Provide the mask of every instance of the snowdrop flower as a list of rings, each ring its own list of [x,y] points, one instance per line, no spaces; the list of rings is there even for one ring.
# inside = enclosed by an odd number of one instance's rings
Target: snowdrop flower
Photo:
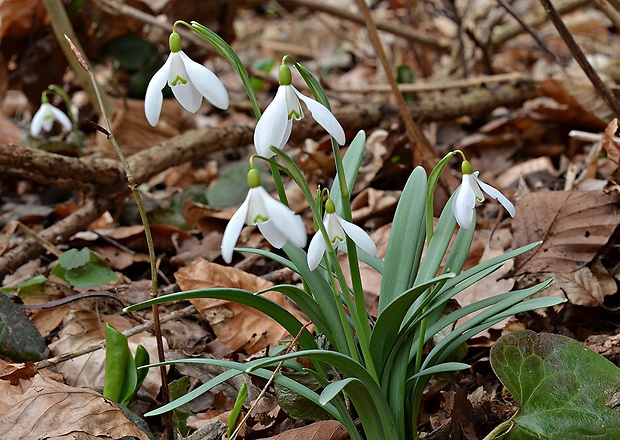
[[[271,145],[281,150],[289,139],[292,127],[293,119],[300,120],[304,115],[300,102],[303,101],[315,119],[340,145],[344,145],[346,140],[344,130],[331,111],[319,102],[300,93],[292,84],[292,78],[291,69],[285,64],[281,64],[279,74],[279,81],[280,85],[272,103],[267,107],[257,124],[254,135],[254,143],[258,154],[269,158],[275,154],[270,150]]]
[[[261,186],[259,172],[253,168],[248,172],[248,184],[250,188],[245,200],[229,222],[223,235],[221,247],[222,258],[229,264],[232,260],[233,249],[238,239],[244,224],[257,225],[262,234],[273,247],[282,248],[288,240],[300,247],[304,247],[307,240],[307,234],[302,218],[289,208],[269,195],[267,191]]]
[[[228,92],[216,75],[203,65],[191,60],[182,50],[180,35],[173,30],[169,38],[169,45],[171,53],[164,65],[154,75],[148,85],[145,96],[145,112],[147,120],[152,126],[156,126],[159,120],[163,101],[162,89],[168,84],[179,103],[189,112],[196,113],[200,107],[203,97],[212,104],[221,109],[227,109],[229,103]]]
[[[500,191],[478,179],[478,172],[473,173],[473,169],[469,161],[463,159],[462,168],[462,183],[457,190],[457,194],[452,206],[453,213],[457,222],[461,228],[468,229],[471,227],[476,202],[482,202],[485,198],[484,193],[499,201],[513,218],[515,214],[515,207]]]
[[[335,206],[332,200],[328,199],[325,204],[325,214],[323,220],[331,246],[335,249],[338,245],[346,240],[345,234],[349,236],[358,247],[371,256],[376,256],[376,245],[367,233],[363,229],[356,225],[345,220],[335,212]],[[321,231],[317,231],[310,243],[308,250],[307,259],[309,268],[313,270],[317,267],[327,249],[326,243]]]
[[[42,131],[48,132],[52,129],[54,121],[56,120],[68,131],[72,131],[72,123],[67,115],[57,108],[50,104],[47,97],[43,96],[41,101],[41,105],[39,109],[35,114],[32,119],[30,127],[30,134],[35,137],[40,135]]]

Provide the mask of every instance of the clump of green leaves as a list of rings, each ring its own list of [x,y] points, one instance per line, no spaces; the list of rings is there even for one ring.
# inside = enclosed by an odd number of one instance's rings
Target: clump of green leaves
[[[167,302],[196,298],[223,299],[247,305],[270,316],[296,338],[299,351],[274,352],[266,357],[244,363],[217,359],[194,358],[162,363],[199,363],[225,367],[225,371],[182,397],[146,415],[157,415],[178,407],[237,375],[246,373],[271,380],[319,406],[329,415],[343,424],[353,440],[370,439],[400,440],[417,438],[417,425],[424,390],[432,375],[469,368],[467,364],[454,362],[466,341],[480,332],[517,313],[551,306],[565,301],[560,298],[529,298],[547,287],[552,280],[524,289],[500,294],[445,314],[446,304],[457,294],[496,271],[507,261],[536,247],[538,242],[514,250],[463,271],[475,232],[475,204],[480,198],[477,175],[469,168],[467,183],[460,187],[465,198],[457,199],[458,191],[449,199],[435,225],[433,221],[434,194],[441,174],[456,152],[447,154],[429,174],[421,167],[416,168],[408,179],[397,207],[384,260],[365,253],[363,245],[358,248],[350,232],[339,233],[338,248],[334,248],[323,220],[323,213],[341,215],[341,225],[352,221],[350,199],[365,148],[365,133],[360,131],[342,157],[338,140],[332,137],[332,148],[337,174],[332,188],[313,192],[296,161],[268,140],[250,162],[263,160],[269,163],[280,200],[277,204],[287,204],[281,173],[286,174],[300,189],[311,209],[317,236],[326,239],[321,264],[309,268],[308,253],[290,241],[282,230],[277,235],[284,255],[255,249],[237,249],[266,257],[298,273],[303,285],[277,285],[267,290],[283,293],[298,306],[314,324],[319,334],[315,338],[297,318],[284,308],[262,296],[263,292],[226,288],[199,289],[152,299],[125,309],[131,311]],[[282,94],[292,92],[325,122],[333,123],[328,101],[319,81],[305,68],[289,56],[282,59],[278,107],[271,107],[270,118],[260,120],[266,133],[278,132],[287,139],[294,114],[300,117],[301,106],[292,112]],[[178,22],[194,30],[220,52],[239,74],[258,118],[261,114],[249,77],[237,55],[220,37],[200,24]],[[377,317],[371,317],[366,308],[359,263],[360,259],[378,272],[382,278]],[[270,368],[280,364],[313,377],[319,386],[309,386],[281,372],[273,373]],[[296,69],[315,98],[303,97],[292,89],[291,70],[287,63]],[[337,251],[347,252],[350,283],[345,276]],[[274,216],[266,212],[258,226],[275,227]],[[453,204],[460,214],[471,216],[464,227],[458,227]],[[246,219],[236,214],[233,223],[237,235]],[[444,336],[428,353],[425,349],[437,334]],[[486,192],[496,199],[502,194],[485,184]],[[313,369],[303,365],[298,358],[310,359]],[[359,432],[354,416],[359,418],[363,433]],[[463,317],[470,317],[464,324],[456,325]],[[502,195],[500,201],[513,205]],[[353,235],[365,234],[360,228]],[[326,130],[340,138],[339,132]],[[326,196],[332,203],[324,206]],[[468,165],[463,152],[458,152]],[[285,205],[280,212],[289,212]]]
[[[149,364],[150,360],[149,355],[145,348],[141,345],[137,346],[135,357],[132,354],[129,348],[127,337],[110,325],[106,323],[106,354],[105,373],[103,395],[108,398],[120,404],[126,404],[133,398],[144,381],[148,373],[148,369],[141,369],[141,367]]]
[[[72,249],[64,253],[59,257],[58,262],[51,273],[59,278],[76,287],[86,288],[103,285],[109,282],[117,281],[118,278],[114,272],[105,265],[102,258],[86,248],[81,249]]]

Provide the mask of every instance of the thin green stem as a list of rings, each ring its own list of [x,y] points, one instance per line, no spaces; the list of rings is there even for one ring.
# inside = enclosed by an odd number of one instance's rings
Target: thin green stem
[[[347,242],[348,260],[350,269],[355,305],[351,313],[355,315],[355,320],[357,323],[358,338],[365,360],[366,366],[373,374],[377,378],[375,366],[370,355],[369,347],[371,330],[367,315],[367,311],[366,307],[356,246],[354,242],[347,235]],[[332,141],[332,147],[340,188],[343,213],[344,220],[352,221],[352,216],[350,204],[350,194],[348,188],[340,148],[333,138]]]
[[[490,433],[485,436],[483,440],[494,440],[502,437],[510,431],[514,425],[514,422],[510,419],[502,423],[493,429]]]
[[[174,23],[174,29],[177,24],[182,24],[191,29],[207,41],[228,61],[238,74],[242,82],[254,111],[257,121],[261,116],[261,111],[248,74],[242,62],[234,50],[217,34],[208,28],[194,21],[191,22],[191,25],[181,20]]]
[[[272,149],[283,161],[287,166],[286,171],[296,183],[302,191],[310,206],[313,216],[314,223],[317,225],[327,245],[328,253],[333,256],[332,261],[334,261],[333,267],[336,268],[336,273],[340,273],[339,283],[344,294],[348,296],[348,287],[345,279],[340,267],[337,263],[335,251],[331,245],[327,231],[323,223],[320,210],[316,205],[309,187],[301,171],[293,160],[287,154],[280,150],[272,147]],[[338,307],[339,318],[343,327],[348,346],[351,353],[349,354],[359,362],[359,356],[353,339],[350,331],[346,330],[350,328],[342,307]],[[338,288],[335,284],[332,275],[329,280],[334,292],[338,297]],[[356,327],[356,332],[360,332]]]

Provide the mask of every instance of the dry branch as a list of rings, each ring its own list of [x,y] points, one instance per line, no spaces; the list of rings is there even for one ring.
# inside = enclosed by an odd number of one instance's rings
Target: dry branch
[[[450,51],[450,41],[444,38],[438,38],[427,33],[415,30],[381,19],[373,19],[374,23],[379,30],[385,31],[404,38],[430,48],[444,52]],[[279,0],[283,3],[299,6],[307,7],[309,9],[326,13],[333,16],[342,18],[365,26],[364,18],[360,15],[351,12],[345,9],[333,6],[320,2],[309,0]]]
[[[525,29],[516,21],[514,21],[497,29],[497,30],[492,39],[492,46],[496,49],[508,41],[525,31]],[[566,1],[557,2],[556,8],[557,12],[561,15],[567,14],[576,10],[579,8],[591,3],[591,0],[564,0]],[[527,15],[524,20],[532,29],[542,24],[547,22],[549,18],[545,11],[535,12]]]

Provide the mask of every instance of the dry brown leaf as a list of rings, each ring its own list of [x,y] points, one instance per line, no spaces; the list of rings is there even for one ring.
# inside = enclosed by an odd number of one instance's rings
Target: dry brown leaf
[[[327,420],[325,421],[319,421],[303,427],[286,431],[278,435],[266,438],[263,440],[305,440],[309,439],[316,440],[344,440],[349,438],[347,431],[339,422],[332,420]]]
[[[543,241],[540,246],[515,260],[516,274],[545,272],[570,273],[584,266],[591,261],[602,246],[606,244],[620,222],[619,210],[616,205],[620,199],[619,193],[615,192],[608,194],[602,191],[555,191],[549,192],[529,193],[519,200],[517,213],[513,223],[513,249],[532,242]]]
[[[268,345],[272,346],[277,345],[278,341],[289,336],[287,332],[276,322],[264,314],[244,305],[223,300],[204,298],[190,300],[196,308],[208,321],[220,341],[232,350],[243,349],[246,353],[251,354],[258,352]],[[272,283],[254,275],[247,273],[235,268],[218,265],[203,259],[199,259],[192,264],[176,272],[176,279],[181,289],[186,290],[221,287],[245,289],[254,292],[271,287]],[[276,292],[267,292],[263,296],[275,302],[295,315],[302,323],[306,322],[287,302],[284,296]]]
[[[7,381],[12,385],[15,386],[19,385],[20,380],[26,380],[30,379],[36,375],[38,371],[33,362],[29,361],[24,363],[14,364],[4,364],[0,362],[2,364],[2,368],[0,370],[0,380]]]
[[[618,129],[618,122],[617,118],[614,118],[605,129],[604,135],[602,140],[602,144],[607,153],[607,157],[612,161],[617,164],[619,163],[620,159],[620,145],[614,141],[614,137]]]
[[[600,260],[596,259],[593,263],[570,273],[548,273],[528,274],[519,280],[519,286],[529,286],[543,281],[551,277],[555,277],[553,283],[541,294],[545,296],[554,296],[566,298],[571,304],[588,307],[597,307],[602,305],[606,297],[615,294],[618,290],[615,280],[603,266]]]
[[[115,404],[92,390],[71,387],[37,374],[32,380],[21,380],[19,386],[14,386],[6,381],[0,381],[0,393],[4,409],[0,413],[0,438],[9,439],[47,439],[51,440],[88,439],[117,439],[127,436],[133,436],[143,440],[148,440],[147,435],[132,424]]]

